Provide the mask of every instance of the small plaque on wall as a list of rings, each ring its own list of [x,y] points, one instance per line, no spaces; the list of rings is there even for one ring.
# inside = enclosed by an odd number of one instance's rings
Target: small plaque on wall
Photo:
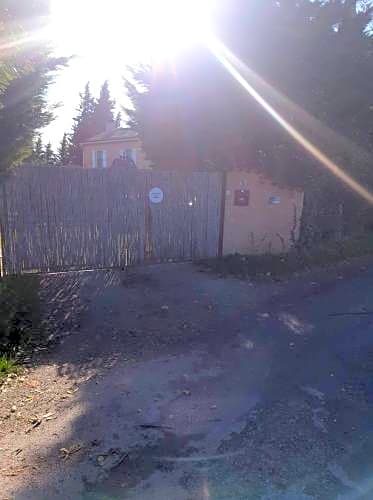
[[[279,196],[270,196],[269,200],[269,204],[272,205],[277,205],[281,203],[281,200]]]
[[[237,206],[249,206],[249,190],[240,189],[234,191],[234,205]]]

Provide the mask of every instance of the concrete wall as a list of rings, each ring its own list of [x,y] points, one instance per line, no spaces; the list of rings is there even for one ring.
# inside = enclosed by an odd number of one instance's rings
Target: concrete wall
[[[83,167],[88,168],[93,168],[92,162],[93,152],[101,150],[106,152],[106,156],[107,166],[111,166],[114,160],[119,158],[123,151],[129,149],[136,149],[136,166],[141,169],[150,167],[150,163],[146,158],[141,146],[141,142],[137,139],[133,140],[131,140],[112,142],[97,142],[93,144],[87,144],[83,146]]]
[[[242,254],[277,253],[289,250],[291,243],[291,234],[294,227],[294,218],[296,215],[295,236],[298,239],[300,222],[303,206],[303,192],[299,190],[283,188],[274,185],[267,179],[255,173],[249,173],[237,171],[227,173],[226,199],[224,229],[223,254],[242,253]],[[235,191],[239,191],[237,194],[239,203],[245,204],[247,200],[247,190],[249,195],[248,206],[235,206]]]

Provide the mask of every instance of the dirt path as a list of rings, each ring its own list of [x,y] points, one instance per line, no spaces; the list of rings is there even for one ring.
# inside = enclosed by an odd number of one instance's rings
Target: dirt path
[[[369,474],[373,441],[373,403],[371,322],[373,315],[329,316],[334,312],[370,311],[373,272],[332,272],[329,276],[313,275],[281,284],[256,286],[233,279],[218,279],[187,265],[152,266],[125,277],[115,272],[74,273],[44,277],[43,294],[50,321],[57,323],[60,337],[53,349],[37,354],[27,373],[3,387],[1,395],[0,468],[2,476],[0,498],[31,499],[208,499],[296,499],[371,498]]]

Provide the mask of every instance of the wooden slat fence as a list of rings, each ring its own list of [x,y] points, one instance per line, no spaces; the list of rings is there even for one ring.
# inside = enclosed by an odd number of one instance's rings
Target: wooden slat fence
[[[27,271],[46,272],[76,269],[114,268],[135,263],[190,260],[203,257],[212,257],[218,255],[221,204],[222,174],[201,172],[186,175],[172,172],[134,171],[119,168],[99,169],[85,169],[73,167],[21,167],[0,186],[0,228],[1,232],[3,271],[9,275]],[[159,204],[149,203],[149,190],[154,187],[162,188],[165,200]]]

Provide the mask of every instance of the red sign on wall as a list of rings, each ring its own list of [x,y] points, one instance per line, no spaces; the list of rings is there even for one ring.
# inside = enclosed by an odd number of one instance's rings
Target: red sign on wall
[[[249,206],[249,190],[245,190],[241,189],[239,190],[235,190],[234,193],[234,205],[237,206]]]

